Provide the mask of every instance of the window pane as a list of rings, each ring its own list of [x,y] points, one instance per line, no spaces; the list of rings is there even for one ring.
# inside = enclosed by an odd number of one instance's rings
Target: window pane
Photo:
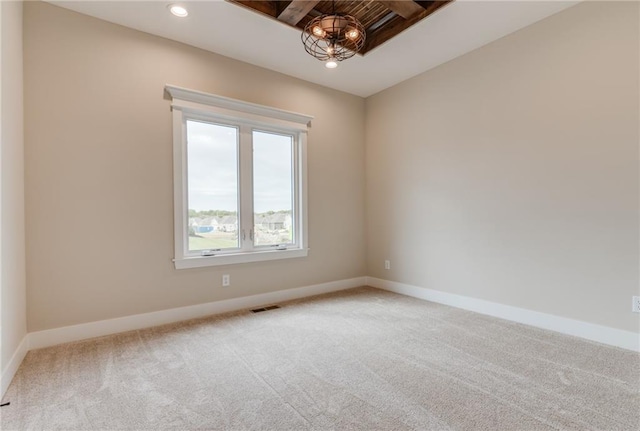
[[[270,133],[253,131],[253,179],[254,201],[254,230],[255,234],[254,245],[259,246],[289,244],[294,243],[293,232],[293,222],[294,218],[293,209],[293,136],[279,135]]]
[[[197,251],[213,249],[238,248],[238,238],[238,132],[238,128],[195,121],[187,121],[188,197],[189,216],[188,221],[188,251]]]

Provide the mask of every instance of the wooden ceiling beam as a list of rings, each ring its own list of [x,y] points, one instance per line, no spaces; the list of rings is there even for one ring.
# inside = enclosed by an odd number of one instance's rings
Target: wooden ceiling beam
[[[430,14],[434,12],[441,7],[448,3],[452,2],[454,0],[440,1],[442,0],[438,0],[434,1],[421,1],[417,3],[424,4],[423,6],[429,15]]]
[[[368,2],[344,1],[346,12],[353,11],[354,5],[367,5],[367,8],[381,9],[383,13],[375,16],[380,25],[375,26],[375,19],[371,19],[366,28],[372,27],[375,29],[367,31],[365,46],[359,53],[363,55],[410,27],[437,10],[455,0],[398,0],[394,1],[368,0]],[[293,27],[301,29],[317,14],[321,13],[324,6],[331,3],[311,0],[225,0],[231,3],[239,5],[268,16]],[[413,13],[412,10],[419,10]]]
[[[283,11],[278,14],[277,18],[278,20],[294,26],[300,22],[320,1],[298,0],[294,0],[289,2],[289,3]]]
[[[278,14],[276,3],[272,1],[245,0],[244,0],[227,0],[233,3],[246,7],[252,10],[257,11],[272,17],[276,18]]]
[[[360,53],[364,54],[385,42],[434,12],[438,9],[453,1],[454,0],[438,0],[431,3],[428,8],[424,9],[419,13],[408,19],[404,19],[397,17],[371,34],[367,34],[365,45]]]
[[[413,1],[402,0],[390,1],[385,1],[379,0],[378,2],[380,3],[398,15],[405,19],[410,19],[424,11],[425,9],[417,3]]]
[[[283,0],[279,1],[275,1],[277,13],[276,14],[276,18],[287,8],[292,1],[290,0]]]

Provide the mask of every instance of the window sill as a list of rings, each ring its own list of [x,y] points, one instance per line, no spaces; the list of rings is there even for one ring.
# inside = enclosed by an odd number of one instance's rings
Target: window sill
[[[288,250],[272,250],[244,253],[239,253],[211,256],[200,256],[186,257],[179,259],[174,259],[175,269],[184,269],[235,264],[257,262],[292,258],[307,257],[309,249],[290,249]]]

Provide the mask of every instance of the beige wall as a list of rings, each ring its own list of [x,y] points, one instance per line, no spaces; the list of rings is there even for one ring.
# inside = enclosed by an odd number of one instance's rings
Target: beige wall
[[[632,294],[639,294],[638,210],[639,66],[638,4],[585,2],[372,97],[364,100],[224,57],[40,3],[25,5],[25,72],[28,325],[34,331],[359,276],[364,274],[638,332],[639,316],[630,312]],[[171,138],[170,104],[161,91],[166,83],[314,115],[309,147],[310,227],[310,256],[306,259],[178,271],[173,268]],[[232,274],[232,288],[220,287],[221,273]],[[383,270],[384,259],[392,260],[392,270]]]
[[[26,162],[28,329],[33,331],[314,284],[365,275],[364,226],[364,100],[188,46],[74,13],[48,4],[28,2],[25,6],[25,78]],[[308,135],[310,251],[309,258],[201,269],[179,270],[173,269],[172,144],[170,101],[163,99],[163,89],[166,83],[316,116]],[[220,286],[222,273],[231,274],[232,286],[224,289]]]
[[[22,68],[22,4],[18,2],[0,2],[0,190],[0,317],[1,324],[0,351],[0,371],[5,372],[10,361],[26,334],[26,304],[24,218],[24,162]],[[8,382],[3,382],[3,388]]]
[[[373,276],[632,331],[639,331],[639,315],[631,312],[631,296],[640,294],[638,269],[639,17],[637,2],[606,3],[585,2],[367,99],[366,112],[368,274]],[[392,269],[386,272],[382,266],[386,258],[392,260]]]

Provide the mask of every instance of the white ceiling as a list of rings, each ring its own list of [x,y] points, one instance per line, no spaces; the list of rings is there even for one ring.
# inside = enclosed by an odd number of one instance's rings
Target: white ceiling
[[[300,40],[300,31],[274,20],[221,0],[205,1],[167,1],[49,1],[56,5],[108,21],[187,44],[328,87],[364,97],[369,96],[468,52],[574,5],[580,1],[514,1],[458,0],[446,6],[363,57],[358,55],[341,63],[337,69],[329,70],[323,64],[306,53]],[[188,18],[177,18],[169,13],[167,5],[173,3],[185,5],[189,11]]]

